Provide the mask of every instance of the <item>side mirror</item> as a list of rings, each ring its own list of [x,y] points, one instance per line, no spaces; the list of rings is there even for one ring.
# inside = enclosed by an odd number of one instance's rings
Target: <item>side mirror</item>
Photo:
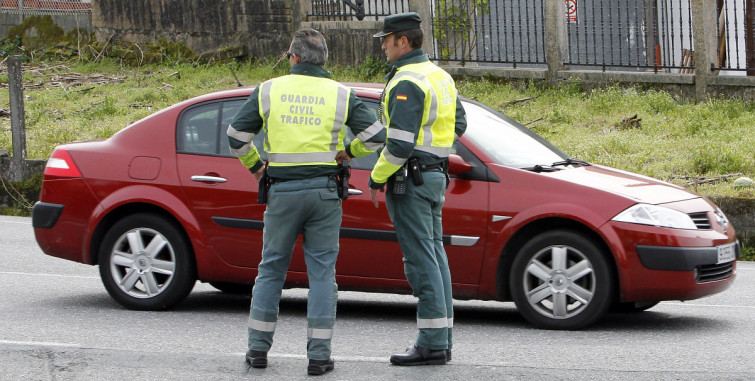
[[[448,161],[449,159],[449,175],[457,175],[463,173],[468,172],[473,168],[470,164],[464,161],[462,157],[456,154],[449,154]]]

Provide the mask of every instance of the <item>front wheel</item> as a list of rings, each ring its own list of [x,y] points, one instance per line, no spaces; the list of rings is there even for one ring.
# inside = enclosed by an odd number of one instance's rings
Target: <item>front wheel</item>
[[[196,281],[196,274],[193,257],[186,240],[174,223],[156,214],[145,213],[128,216],[113,225],[105,235],[99,254],[99,268],[102,281],[109,294],[119,303],[129,309],[142,310],[162,310],[173,306],[183,300],[190,292]]]
[[[510,285],[514,301],[520,313],[531,323],[541,328],[574,330],[583,328],[593,323],[604,315],[610,306],[613,294],[613,274],[609,267],[606,255],[591,239],[575,231],[567,230],[554,230],[537,235],[525,244],[518,253],[513,263],[510,276]]]

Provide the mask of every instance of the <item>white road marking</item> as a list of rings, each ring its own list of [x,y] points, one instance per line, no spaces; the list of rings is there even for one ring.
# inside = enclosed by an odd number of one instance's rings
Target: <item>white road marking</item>
[[[36,276],[59,277],[65,278],[86,279],[100,279],[96,276],[88,276],[70,275],[60,274],[38,273],[14,272],[0,272],[0,275],[7,275],[30,276]]]
[[[50,342],[23,341],[5,340],[0,339],[0,345],[27,346],[62,348],[95,349],[111,350],[115,348],[91,347],[83,346],[79,344],[72,343]],[[333,356],[334,360],[348,362],[346,361],[361,362],[377,362],[379,363],[386,362],[386,357],[354,356]],[[297,354],[277,353],[268,355],[270,358],[293,359],[307,359],[307,354]],[[243,358],[246,354],[243,352],[232,352],[222,354],[225,356]],[[209,353],[193,353],[193,355],[200,355],[211,354]],[[210,353],[213,355],[217,355],[217,353]]]
[[[4,220],[0,220],[0,223],[9,223],[16,224],[31,225],[31,222],[29,221],[14,221]]]

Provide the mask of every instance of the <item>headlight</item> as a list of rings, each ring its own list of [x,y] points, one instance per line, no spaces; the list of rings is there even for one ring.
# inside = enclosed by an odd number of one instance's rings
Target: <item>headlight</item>
[[[697,229],[696,225],[687,214],[668,208],[654,205],[644,204],[637,204],[620,213],[611,220],[616,221],[639,224],[681,229]]]

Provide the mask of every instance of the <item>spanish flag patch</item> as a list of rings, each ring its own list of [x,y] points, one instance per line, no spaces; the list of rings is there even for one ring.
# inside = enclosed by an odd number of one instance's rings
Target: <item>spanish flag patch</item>
[[[407,96],[405,95],[397,95],[396,98],[396,100],[406,101],[407,100]]]

